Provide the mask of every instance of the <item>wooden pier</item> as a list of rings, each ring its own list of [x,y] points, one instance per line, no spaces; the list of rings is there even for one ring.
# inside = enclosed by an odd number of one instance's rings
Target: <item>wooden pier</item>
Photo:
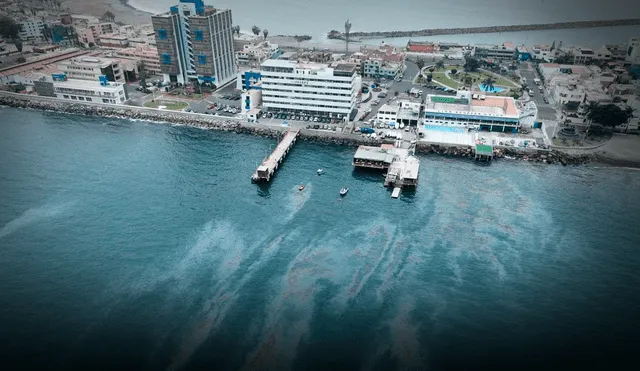
[[[287,131],[284,136],[270,155],[265,158],[261,164],[256,170],[251,178],[252,182],[269,182],[275,172],[295,143],[300,130],[294,131]]]

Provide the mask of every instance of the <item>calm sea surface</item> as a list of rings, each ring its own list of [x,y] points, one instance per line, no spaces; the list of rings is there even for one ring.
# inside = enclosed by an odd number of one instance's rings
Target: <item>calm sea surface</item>
[[[327,32],[333,29],[342,30],[346,19],[350,19],[353,31],[404,30],[415,30],[429,28],[466,27],[592,20],[631,18],[640,18],[640,7],[634,6],[627,0],[610,0],[605,2],[598,0],[566,0],[561,1],[543,0],[465,0],[445,1],[423,0],[357,0],[353,1],[335,0],[314,1],[280,0],[272,2],[260,0],[246,0],[239,2],[206,0],[205,4],[232,10],[234,23],[241,26],[243,31],[250,32],[253,25],[270,30],[270,34],[311,34],[316,41],[325,41]],[[599,47],[604,44],[627,42],[629,38],[640,35],[640,26],[608,28],[536,31],[488,34],[435,36],[431,38],[417,37],[412,40],[435,40],[445,42],[470,43],[499,43],[509,41],[519,44],[551,43],[555,40],[562,41],[567,45],[578,45]],[[177,4],[179,0],[129,0],[128,5],[152,13],[166,12],[171,5]],[[408,38],[392,38],[383,41],[399,45],[406,45]],[[371,44],[378,44],[381,40],[375,40],[365,41]]]
[[[558,368],[617,364],[636,355],[640,313],[640,172],[627,169],[547,166],[502,160],[483,167],[471,161],[437,156],[422,156],[419,189],[393,201],[380,173],[354,172],[350,162],[355,149],[298,143],[269,187],[252,185],[248,178],[275,140],[117,119],[94,118],[0,108],[0,355],[5,369],[206,370],[417,370]],[[342,201],[337,194],[342,185],[351,189]],[[326,170],[324,177],[314,174],[320,166]]]

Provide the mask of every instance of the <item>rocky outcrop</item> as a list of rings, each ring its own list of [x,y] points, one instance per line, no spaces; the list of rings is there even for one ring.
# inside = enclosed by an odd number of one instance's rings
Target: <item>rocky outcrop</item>
[[[616,20],[586,21],[564,22],[540,24],[516,25],[497,26],[454,28],[428,29],[409,31],[386,31],[364,32],[349,32],[350,41],[353,38],[379,38],[408,37],[464,34],[513,32],[558,29],[591,28],[596,27],[628,26],[640,24],[640,19],[618,19]],[[330,39],[345,39],[344,33],[333,30],[326,35]]]

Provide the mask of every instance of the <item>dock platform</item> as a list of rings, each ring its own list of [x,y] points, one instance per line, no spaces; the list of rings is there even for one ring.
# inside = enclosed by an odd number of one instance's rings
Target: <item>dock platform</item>
[[[275,172],[295,143],[300,130],[288,131],[283,137],[271,154],[265,158],[261,164],[256,170],[251,178],[252,182],[269,182]]]
[[[395,187],[393,190],[391,198],[397,199],[399,197],[401,190],[401,188],[399,187]]]

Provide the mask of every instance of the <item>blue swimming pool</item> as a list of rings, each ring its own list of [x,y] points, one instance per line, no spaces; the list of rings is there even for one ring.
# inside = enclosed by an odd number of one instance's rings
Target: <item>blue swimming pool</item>
[[[460,133],[464,133],[465,129],[462,128],[450,127],[435,125],[424,125],[425,130],[431,130],[445,132]]]
[[[502,88],[494,86],[492,89],[493,90],[488,90],[488,86],[484,84],[479,84],[480,89],[484,92],[498,93],[504,90],[504,88]]]

